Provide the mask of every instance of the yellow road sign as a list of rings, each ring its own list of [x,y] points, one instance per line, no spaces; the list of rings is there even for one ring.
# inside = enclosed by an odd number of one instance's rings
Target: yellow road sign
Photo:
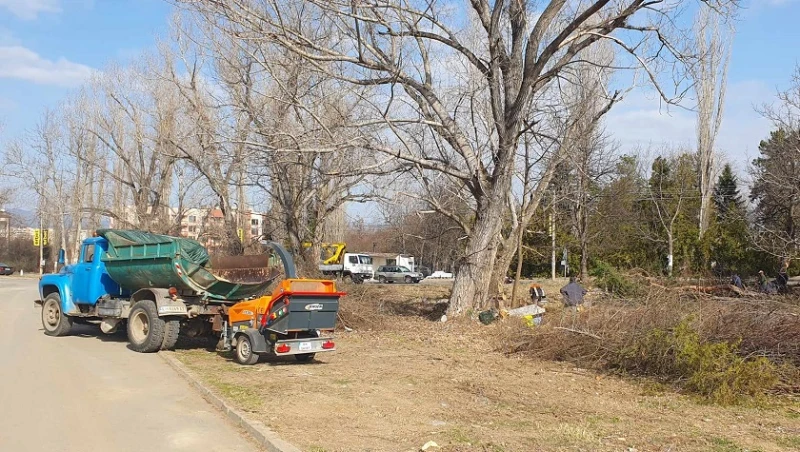
[[[36,246],[40,246],[41,240],[41,230],[39,229],[34,229],[33,241],[33,245]]]
[[[49,230],[47,229],[43,229],[41,233],[41,237],[42,243],[43,246],[47,246],[49,242]]]

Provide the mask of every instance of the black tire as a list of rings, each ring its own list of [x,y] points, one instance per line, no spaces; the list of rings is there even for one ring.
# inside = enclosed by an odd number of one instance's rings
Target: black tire
[[[363,277],[357,274],[351,274],[350,277],[351,281],[355,284],[359,284],[363,283]]]
[[[405,276],[404,279],[405,283],[409,284],[412,283],[413,280],[411,276]]]
[[[382,275],[381,274],[378,278],[378,282],[382,284],[385,284],[386,282],[386,277]]]
[[[165,332],[163,341],[160,348],[162,350],[170,350],[174,349],[179,337],[180,329],[180,318],[166,318],[165,321]]]
[[[246,365],[254,365],[258,360],[260,356],[252,351],[252,344],[249,337],[245,334],[241,334],[238,339],[234,355],[235,355],[235,359],[239,364]]]
[[[312,361],[315,357],[315,353],[308,353],[306,354],[298,354],[294,355],[295,359],[299,362],[303,363]]]
[[[61,308],[61,299],[59,293],[52,293],[47,296],[43,302],[41,319],[45,335],[57,337],[69,334],[73,324],[73,320],[64,314]]]
[[[142,353],[150,353],[158,351],[165,342],[166,330],[166,322],[158,316],[157,308],[155,302],[151,300],[141,300],[133,305],[127,323],[127,335],[131,348],[135,351]]]

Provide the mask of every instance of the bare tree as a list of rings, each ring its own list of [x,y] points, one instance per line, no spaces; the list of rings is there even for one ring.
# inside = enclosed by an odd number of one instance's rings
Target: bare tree
[[[102,214],[115,218],[120,225],[165,233],[169,228],[169,206],[172,189],[174,168],[177,159],[173,143],[176,142],[178,107],[175,90],[169,85],[161,81],[149,79],[145,75],[149,70],[143,61],[137,66],[121,69],[112,67],[100,77],[92,88],[97,97],[94,115],[88,125],[89,131],[113,160],[111,167],[101,164],[105,174],[112,180],[114,204],[110,209],[103,209]]]
[[[452,6],[431,1],[413,3],[379,0],[375,2],[270,0],[183,0],[189,6],[230,35],[244,41],[275,43],[317,70],[338,78],[352,89],[365,86],[374,87],[372,118],[357,125],[382,123],[386,132],[362,135],[363,146],[435,176],[458,180],[468,193],[477,215],[467,221],[460,220],[468,235],[465,254],[454,285],[449,311],[457,315],[486,301],[514,175],[521,136],[535,124],[533,112],[543,93],[555,85],[565,70],[580,60],[581,52],[606,39],[618,46],[631,58],[622,66],[637,66],[655,83],[658,60],[665,59],[672,63],[684,59],[671,35],[675,17],[684,9],[677,3],[654,0],[599,0],[579,3],[551,0],[537,10],[529,2],[472,0],[467,18],[452,13]],[[437,146],[420,148],[414,139],[423,127],[430,132]],[[442,63],[461,68],[461,74],[449,71]],[[736,2],[717,0],[712,3],[724,7]],[[479,115],[485,105],[491,110],[488,116]],[[671,97],[656,84],[664,98]],[[483,129],[489,133],[472,134]],[[456,219],[451,212],[441,212]]]
[[[602,42],[584,52],[583,60],[564,71],[558,92],[558,107],[550,114],[549,125],[536,130],[534,134],[540,149],[538,153],[530,149],[531,139],[524,137],[520,170],[521,197],[512,197],[511,227],[504,236],[497,261],[495,282],[499,282],[506,272],[515,252],[519,252],[519,244],[525,231],[535,214],[541,213],[540,206],[559,166],[565,163],[574,173],[574,182],[565,193],[569,200],[568,206],[574,217],[575,231],[581,242],[582,257],[581,274],[585,274],[588,264],[589,214],[590,182],[606,173],[598,168],[608,157],[602,148],[604,144],[600,123],[605,114],[623,97],[620,89],[609,93],[608,86],[614,59],[613,47],[608,43]],[[541,175],[534,173],[540,170],[539,160],[547,162]],[[518,270],[521,270],[521,261],[518,257]]]
[[[357,119],[364,98],[342,88],[341,82],[306,64],[303,59],[267,41],[243,41],[223,33],[194,17],[181,17],[176,26],[179,42],[199,42],[209,61],[207,65],[188,64],[191,73],[202,71],[218,83],[220,102],[213,108],[228,126],[213,134],[217,149],[227,149],[230,162],[238,162],[239,178],[269,194],[270,202],[269,225],[278,226],[267,231],[273,238],[284,240],[309,269],[315,269],[321,243],[333,239],[329,234],[341,227],[344,204],[349,201],[363,201],[371,197],[367,190],[371,175],[382,172],[373,154],[360,146],[356,135],[347,126]]]
[[[714,145],[722,122],[727,81],[727,74],[734,32],[732,24],[725,15],[709,6],[700,5],[695,25],[695,40],[699,54],[697,62],[691,70],[697,101],[697,146],[699,158],[699,171],[701,204],[700,205],[699,234],[701,238],[708,228],[712,213],[712,198],[713,194],[715,157]]]
[[[666,266],[668,276],[673,276],[676,226],[681,217],[686,211],[689,200],[697,198],[697,190],[696,179],[693,175],[695,164],[692,154],[684,153],[674,157],[665,157],[663,153],[653,161],[651,176],[647,188],[647,197],[646,201],[651,207],[648,217],[655,225],[655,229],[660,230],[660,234],[653,235],[650,231],[642,229],[647,240],[665,243],[667,247],[667,262]]]

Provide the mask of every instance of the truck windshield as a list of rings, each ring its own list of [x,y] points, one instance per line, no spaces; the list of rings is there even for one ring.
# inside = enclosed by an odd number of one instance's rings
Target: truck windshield
[[[359,255],[359,260],[361,264],[372,264],[372,258],[369,256],[367,256]]]

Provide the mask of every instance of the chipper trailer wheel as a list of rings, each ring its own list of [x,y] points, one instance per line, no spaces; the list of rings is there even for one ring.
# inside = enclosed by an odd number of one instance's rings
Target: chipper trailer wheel
[[[314,359],[316,354],[314,353],[307,353],[305,354],[298,354],[294,355],[296,361],[303,363],[310,362]]]
[[[46,335],[51,336],[63,336],[69,333],[73,324],[72,319],[64,314],[61,308],[61,301],[59,293],[52,293],[46,297],[42,307],[42,324]]]
[[[249,337],[243,334],[238,337],[235,352],[235,358],[238,363],[244,365],[253,365],[258,361],[259,355],[253,352],[252,344]]]
[[[128,339],[133,350],[142,353],[149,353],[158,351],[165,342],[166,326],[166,321],[158,316],[158,314],[155,302],[151,300],[141,300],[134,304],[130,312],[127,324]]]

